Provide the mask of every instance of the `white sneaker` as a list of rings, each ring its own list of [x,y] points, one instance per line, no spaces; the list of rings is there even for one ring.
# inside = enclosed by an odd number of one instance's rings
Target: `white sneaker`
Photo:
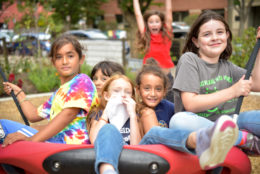
[[[223,163],[229,150],[232,148],[237,139],[238,135],[238,128],[236,124],[232,119],[232,118],[226,115],[224,115],[219,118],[215,123],[213,127],[205,129],[200,129],[197,133],[197,140],[196,151],[199,158],[199,160],[201,168],[205,170],[208,169],[214,168]]]

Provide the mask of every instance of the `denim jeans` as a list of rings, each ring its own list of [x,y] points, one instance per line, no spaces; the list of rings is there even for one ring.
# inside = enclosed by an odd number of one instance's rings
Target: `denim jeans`
[[[99,173],[99,165],[102,163],[107,163],[112,164],[114,168],[118,173],[118,163],[120,154],[123,148],[124,142],[122,136],[116,127],[110,124],[105,124],[100,130],[94,143],[96,155],[95,168],[96,173]],[[184,130],[180,130],[158,127],[153,127],[144,136],[139,144],[141,145],[152,144],[162,144],[167,146],[173,149],[188,153],[195,154],[195,150],[191,150],[186,148],[186,142],[189,135],[192,131]]]
[[[99,174],[99,165],[102,163],[108,163],[112,165],[117,172],[118,174],[118,163],[120,154],[123,148],[124,142],[123,138],[121,134],[117,128],[114,125],[110,124],[105,124],[99,131],[95,141],[94,144],[96,156],[95,167],[95,173]]]
[[[9,134],[17,132],[19,132],[23,134],[28,137],[30,137],[37,133],[38,131],[35,129],[29,126],[22,124],[21,123],[10,120],[4,119],[0,119],[0,123],[2,126],[5,133],[5,137],[4,138]],[[63,136],[56,136],[47,140],[47,142],[56,143],[60,143],[65,144],[65,142]]]
[[[215,122],[209,120],[194,113],[188,112],[179,112],[172,117],[170,121],[169,127],[172,129],[187,129],[190,131],[196,131],[201,128],[206,127],[211,127],[214,123]],[[238,128],[241,130],[246,130],[250,132],[259,137],[260,137],[260,110],[255,110],[257,111],[248,111],[240,113],[238,118],[237,121]],[[242,133],[243,132],[239,131],[239,135],[235,145],[238,145],[242,137]]]

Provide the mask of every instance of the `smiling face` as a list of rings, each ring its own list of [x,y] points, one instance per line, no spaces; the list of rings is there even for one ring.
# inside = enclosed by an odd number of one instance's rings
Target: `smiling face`
[[[71,43],[68,43],[64,45],[59,49],[58,49],[53,60],[53,63],[58,73],[62,84],[66,83],[78,74],[80,69],[80,65],[84,62],[84,55],[80,60],[80,58],[74,47]]]
[[[166,89],[164,85],[163,79],[159,77],[149,73],[145,74],[143,74],[141,78],[141,83],[138,89],[139,94],[141,97],[143,102],[149,107],[154,108],[158,105],[165,95],[166,91]]]
[[[229,36],[229,34],[226,30],[225,25],[220,21],[212,19],[205,23],[200,27],[198,37],[197,39],[193,37],[192,40],[198,49],[199,54],[202,59],[210,63],[217,63],[222,52],[226,49],[227,45],[227,40]]]
[[[162,22],[160,17],[157,15],[153,15],[149,17],[147,21],[147,23],[149,31],[153,34],[158,34],[161,30],[162,26]]]

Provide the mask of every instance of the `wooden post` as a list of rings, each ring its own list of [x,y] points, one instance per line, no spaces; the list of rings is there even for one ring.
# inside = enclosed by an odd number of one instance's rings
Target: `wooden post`
[[[124,37],[122,40],[121,38],[122,44],[122,62],[124,67],[128,66],[127,65],[126,54],[126,42],[125,44],[126,40]]]
[[[9,63],[8,57],[8,53],[6,45],[6,39],[4,38],[2,38],[3,44],[3,53],[5,61],[5,65],[4,68],[5,66],[5,71],[7,71],[9,73],[10,68]]]

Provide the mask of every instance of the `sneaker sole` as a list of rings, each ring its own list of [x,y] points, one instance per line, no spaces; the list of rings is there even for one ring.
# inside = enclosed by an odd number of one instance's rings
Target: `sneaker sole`
[[[223,163],[229,150],[232,148],[237,139],[238,135],[238,129],[237,125],[233,122],[232,118],[228,116],[222,116],[218,121],[218,122],[213,133],[210,146],[205,152],[203,152],[200,158],[200,163],[201,167],[205,170],[214,168]]]

